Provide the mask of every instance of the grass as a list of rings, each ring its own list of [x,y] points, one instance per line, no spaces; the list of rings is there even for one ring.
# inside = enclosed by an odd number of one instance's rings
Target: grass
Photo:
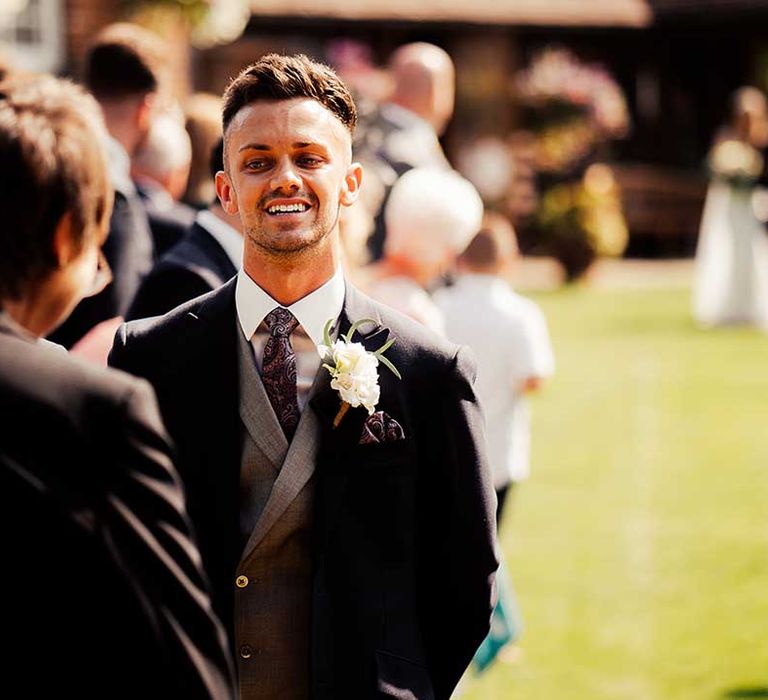
[[[558,374],[534,400],[533,475],[515,494],[501,532],[502,548],[514,580],[526,624],[520,661],[513,666],[496,662],[482,677],[470,681],[461,700],[725,700],[729,698],[768,698],[768,337],[746,329],[701,331],[690,321],[687,291],[602,291],[577,287],[535,296],[548,317],[558,362]]]

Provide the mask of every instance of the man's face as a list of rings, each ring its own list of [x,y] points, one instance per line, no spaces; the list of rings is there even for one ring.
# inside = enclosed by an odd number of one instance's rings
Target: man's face
[[[351,163],[351,137],[344,125],[324,106],[312,99],[298,98],[287,100],[254,102],[240,110],[229,125],[225,136],[226,172],[217,175],[217,192],[224,208],[230,214],[238,213],[249,242],[270,255],[286,257],[317,247],[337,231],[340,206],[349,206],[355,201],[361,178],[361,166]]]

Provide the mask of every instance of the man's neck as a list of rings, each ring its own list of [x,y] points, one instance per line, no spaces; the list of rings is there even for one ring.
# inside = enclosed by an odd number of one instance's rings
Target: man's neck
[[[5,300],[0,310],[4,311],[14,323],[26,332],[37,338],[47,334],[51,329],[50,319],[44,310],[34,303],[26,299],[20,300]]]
[[[244,270],[255,283],[281,305],[288,307],[321,287],[333,277],[339,263],[339,255],[335,245],[322,255],[306,251],[293,257],[275,257],[254,251],[252,246],[246,244],[244,263]]]

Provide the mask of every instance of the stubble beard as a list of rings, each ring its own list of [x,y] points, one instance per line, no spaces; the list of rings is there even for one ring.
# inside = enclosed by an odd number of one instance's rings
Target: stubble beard
[[[318,220],[312,223],[309,236],[301,236],[291,241],[291,229],[286,230],[286,236],[266,231],[266,227],[257,224],[245,228],[246,235],[253,245],[269,257],[281,262],[293,262],[299,259],[312,258],[319,254],[322,244],[336,228],[339,220],[341,207],[339,203],[336,209],[335,215],[332,221]]]

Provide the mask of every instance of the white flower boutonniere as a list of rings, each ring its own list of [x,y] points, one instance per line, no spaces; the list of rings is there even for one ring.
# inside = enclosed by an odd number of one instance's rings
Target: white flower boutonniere
[[[332,376],[331,387],[339,393],[342,403],[339,411],[332,424],[337,427],[350,407],[363,406],[371,416],[380,397],[380,389],[378,379],[378,364],[383,364],[401,380],[401,376],[396,368],[383,354],[396,341],[393,337],[374,352],[369,351],[360,343],[351,340],[358,327],[365,323],[377,323],[372,319],[362,319],[353,323],[348,332],[332,343],[330,335],[333,319],[329,319],[324,328],[324,344],[317,347],[324,366]]]

